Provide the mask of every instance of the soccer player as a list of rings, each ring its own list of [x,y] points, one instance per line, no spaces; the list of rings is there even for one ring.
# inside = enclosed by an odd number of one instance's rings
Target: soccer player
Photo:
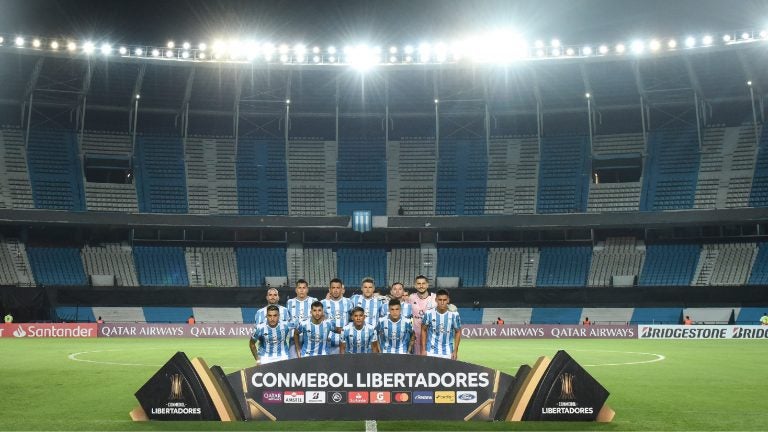
[[[379,311],[379,298],[374,297],[375,283],[373,279],[368,276],[361,281],[361,288],[362,294],[355,294],[350,299],[354,307],[361,307],[364,311],[366,324],[376,325],[380,316]]]
[[[352,354],[371,353],[379,353],[380,349],[377,337],[376,327],[365,322],[365,312],[362,307],[357,306],[352,311],[352,321],[345,326],[341,334],[340,341],[340,354],[348,353]]]
[[[436,295],[429,293],[429,281],[425,276],[420,275],[415,278],[414,284],[416,292],[410,295],[409,300],[412,306],[413,320],[413,325],[416,330],[416,340],[414,348],[414,354],[422,354],[421,349],[423,343],[421,340],[421,333],[420,329],[422,324],[422,318],[427,311],[435,309],[436,305]]]
[[[298,279],[296,282],[296,298],[288,299],[287,306],[288,312],[296,328],[297,328],[301,322],[309,319],[311,312],[311,304],[317,300],[313,297],[308,296],[308,282],[303,279]],[[296,346],[291,343],[290,350],[290,358],[296,358]]]
[[[294,325],[288,321],[280,321],[280,312],[277,305],[270,305],[266,307],[266,322],[257,324],[254,332],[249,342],[250,349],[257,363],[263,365],[274,362],[289,359],[289,336]],[[258,350],[256,345],[258,341]]]
[[[377,329],[379,342],[382,353],[403,354],[408,354],[412,352],[415,339],[415,335],[413,329],[412,319],[406,317],[401,314],[401,301],[396,297],[390,300],[388,304],[388,315],[380,318]]]
[[[323,302],[318,301],[314,301],[311,305],[310,319],[301,322],[294,333],[294,343],[298,358],[311,356],[328,355],[330,342],[335,330],[334,325],[331,321],[325,319]]]
[[[279,300],[279,291],[275,288],[268,288],[266,296],[267,304],[268,305],[256,311],[255,322],[257,325],[266,321],[266,315],[267,309],[270,305],[274,305],[278,307],[279,313],[279,317],[280,321],[289,321],[291,318],[288,309],[278,304]]]
[[[343,296],[344,292],[344,285],[340,278],[335,278],[330,281],[328,297],[322,301],[325,309],[325,316],[333,323],[337,333],[339,333],[350,320],[349,314],[353,307],[351,300]],[[339,354],[339,345],[338,334],[336,334],[332,339],[331,343],[330,354]]]
[[[437,308],[427,311],[423,317],[422,322],[421,333],[422,355],[446,358],[456,360],[461,336],[461,323],[459,313],[448,310],[450,300],[448,292],[443,289],[439,289],[436,294]]]
[[[391,285],[389,297],[384,297],[387,301],[382,302],[379,314],[380,317],[388,317],[391,298],[392,299],[396,299],[400,301],[401,308],[400,309],[400,315],[408,319],[413,319],[413,313],[411,305],[408,301],[406,296],[404,296],[404,285],[400,282],[396,282]]]

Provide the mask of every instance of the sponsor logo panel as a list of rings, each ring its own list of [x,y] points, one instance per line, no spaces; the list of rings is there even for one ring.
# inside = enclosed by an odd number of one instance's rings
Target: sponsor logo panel
[[[368,392],[360,391],[352,391],[348,393],[348,403],[353,404],[365,404],[369,403],[369,396]]]
[[[430,404],[434,403],[434,393],[430,391],[414,391],[413,394],[413,404]]]
[[[476,391],[456,391],[456,403],[477,403],[478,399]]]
[[[306,403],[311,404],[309,403],[322,404],[326,403],[326,393],[323,391],[306,391]]]
[[[262,395],[262,403],[269,404],[273,404],[282,403],[283,399],[283,393],[276,391],[264,391]]]
[[[97,324],[73,323],[36,323],[32,324],[1,324],[0,337],[12,338],[94,338],[98,336]]]
[[[456,403],[456,395],[454,391],[436,391],[434,395],[434,401],[436,404],[451,403]]]
[[[370,404],[387,404],[391,403],[391,393],[388,391],[374,391],[370,393]]]
[[[343,404],[347,403],[347,392],[337,391],[328,391],[327,394],[327,399],[329,403],[336,404]]]
[[[303,404],[305,400],[305,395],[303,391],[286,391],[283,396],[284,403],[289,404]]]
[[[395,392],[392,397],[392,403],[397,404],[411,404],[412,402],[412,397],[411,392]]]

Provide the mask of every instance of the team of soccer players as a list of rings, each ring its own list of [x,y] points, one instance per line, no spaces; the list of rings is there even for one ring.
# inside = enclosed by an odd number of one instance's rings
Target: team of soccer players
[[[296,297],[288,300],[287,307],[279,306],[279,292],[274,287],[267,291],[267,305],[257,311],[255,319],[256,325],[248,345],[257,363],[264,364],[294,358],[332,354],[384,353],[399,354],[414,354],[456,359],[461,335],[461,320],[457,311],[449,309],[450,297],[445,289],[429,294],[429,283],[427,277],[419,276],[414,281],[416,292],[407,297],[402,282],[391,285],[389,297],[375,296],[375,280],[366,277],[361,284],[361,293],[345,298],[343,282],[338,277],[331,280],[326,298],[320,301],[308,295],[308,282],[300,278],[296,283]]]

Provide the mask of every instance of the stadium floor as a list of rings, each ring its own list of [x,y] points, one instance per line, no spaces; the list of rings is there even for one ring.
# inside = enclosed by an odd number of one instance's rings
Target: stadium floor
[[[552,356],[559,349],[565,349],[611,392],[607,404],[616,411],[615,422],[608,424],[564,423],[399,422],[381,420],[377,425],[380,430],[596,430],[614,431],[635,430],[765,430],[768,423],[765,395],[768,372],[765,361],[768,348],[765,340],[724,340],[712,341],[690,340],[467,340],[461,344],[460,359],[514,373],[520,364],[532,364],[540,354]],[[3,399],[0,415],[0,430],[365,430],[364,422],[253,422],[230,424],[206,422],[132,423],[127,414],[138,403],[132,395],[175,351],[185,351],[190,357],[201,356],[210,364],[222,365],[228,373],[252,364],[246,340],[226,339],[79,339],[0,339],[3,365],[0,369],[0,389]]]

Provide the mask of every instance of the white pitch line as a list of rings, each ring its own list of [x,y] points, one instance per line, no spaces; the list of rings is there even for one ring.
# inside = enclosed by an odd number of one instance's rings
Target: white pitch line
[[[110,352],[133,351],[136,349],[112,349],[110,350],[104,350],[86,351],[69,354],[67,359],[75,361],[98,364],[125,366],[152,367],[159,367],[164,366],[161,364],[153,364],[131,363],[126,363],[103,361],[91,360],[79,358],[80,355],[87,354]],[[222,366],[223,369],[243,369],[240,367]],[[139,350],[157,350],[163,348],[145,348]]]
[[[627,354],[631,354],[646,355],[655,357],[654,359],[642,361],[633,362],[613,363],[591,364],[585,364],[581,366],[587,367],[608,366],[638,365],[636,364],[647,364],[665,360],[666,358],[664,355],[652,353],[638,352],[612,351],[610,350],[569,350],[575,352],[597,352],[610,353]]]

